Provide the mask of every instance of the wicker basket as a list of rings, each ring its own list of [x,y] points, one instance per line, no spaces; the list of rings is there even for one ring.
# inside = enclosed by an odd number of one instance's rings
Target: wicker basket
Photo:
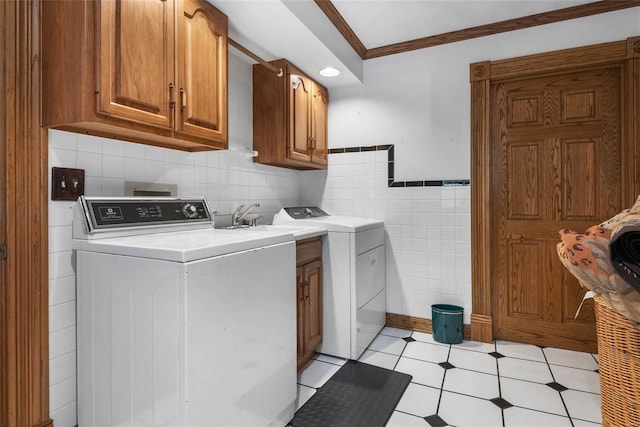
[[[595,306],[599,361],[599,370],[603,427],[640,427],[640,329],[636,323],[613,310],[608,307],[601,298],[595,297]]]

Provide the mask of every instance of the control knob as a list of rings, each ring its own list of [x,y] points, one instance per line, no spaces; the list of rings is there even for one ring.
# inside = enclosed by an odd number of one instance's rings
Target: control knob
[[[197,208],[194,204],[190,203],[185,203],[182,207],[182,212],[185,217],[190,219],[195,218],[199,215],[198,214]]]

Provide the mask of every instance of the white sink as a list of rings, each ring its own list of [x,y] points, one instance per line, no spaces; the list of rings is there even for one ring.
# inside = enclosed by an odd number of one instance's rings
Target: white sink
[[[295,240],[301,240],[319,236],[327,234],[327,230],[325,228],[314,226],[301,226],[279,225],[258,225],[256,226],[235,226],[225,227],[225,229],[255,231],[264,231],[288,233],[292,234]]]

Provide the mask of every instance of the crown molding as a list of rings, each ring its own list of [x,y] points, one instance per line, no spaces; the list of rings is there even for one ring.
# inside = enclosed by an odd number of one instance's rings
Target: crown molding
[[[618,10],[640,6],[640,0],[605,0],[512,19],[421,38],[393,44],[367,49],[330,0],[315,0],[315,2],[355,51],[363,60],[421,49],[491,35],[589,16]]]

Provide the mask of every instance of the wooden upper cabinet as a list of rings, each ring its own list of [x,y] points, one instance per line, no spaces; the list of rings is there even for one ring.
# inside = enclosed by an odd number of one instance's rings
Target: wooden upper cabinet
[[[312,123],[313,130],[312,132],[313,138],[311,142],[313,158],[314,163],[327,166],[328,156],[328,105],[329,97],[327,89],[315,83],[313,90],[312,101],[313,120]]]
[[[104,114],[167,128],[172,127],[172,113],[169,102],[169,85],[173,81],[175,65],[174,38],[166,36],[174,33],[174,3],[170,1],[154,0],[118,0],[99,2],[99,26],[97,34],[99,61],[98,111]]]
[[[327,165],[327,133],[328,91],[286,60],[282,59],[270,63],[284,72],[280,78],[276,73],[259,64],[253,66],[253,146],[259,155],[253,160],[260,163],[297,169],[325,169]]]
[[[289,125],[288,152],[289,158],[306,162],[311,162],[312,151],[310,143],[311,117],[310,100],[312,92],[312,81],[301,74],[301,72],[290,65],[287,75],[289,82],[289,104],[288,113]]]
[[[208,150],[227,147],[227,17],[205,0],[110,0],[73,2],[48,0],[42,5],[43,105],[43,126],[190,151]]]
[[[226,17],[204,2],[193,0],[184,0],[182,13],[179,20],[178,39],[179,64],[177,85],[178,117],[177,129],[179,132],[220,141],[227,141],[228,136],[227,125],[227,37],[228,23]]]

